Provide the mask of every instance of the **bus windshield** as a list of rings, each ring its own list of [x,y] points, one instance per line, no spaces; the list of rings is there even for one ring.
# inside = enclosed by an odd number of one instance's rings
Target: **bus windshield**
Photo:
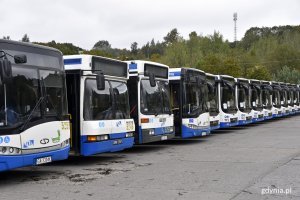
[[[287,107],[287,94],[286,89],[285,91],[284,89],[280,91],[281,106]]]
[[[287,94],[288,98],[288,102],[289,106],[294,106],[294,100],[293,102],[294,96],[294,92],[291,87],[289,91],[288,92],[288,96]]]
[[[207,89],[206,84],[201,84],[199,87],[196,83],[188,82],[184,82],[183,85],[183,111],[182,115],[187,118],[190,117],[197,117],[201,114],[205,112],[208,112],[207,102],[208,98],[208,93]]]
[[[272,102],[274,107],[279,108],[281,107],[280,96],[281,98],[280,91],[278,88],[274,88],[272,95]]]
[[[261,90],[260,86],[258,86],[254,85],[253,87],[252,85],[251,92],[251,97],[250,95],[252,109],[254,110],[261,111],[263,108],[262,103],[262,99]]]
[[[156,80],[156,85],[155,87],[151,87],[149,79],[142,79],[141,82],[141,109],[141,113],[150,115],[151,114],[155,115],[162,114],[171,114],[170,101],[170,96],[169,92],[168,83],[165,81]]]
[[[297,90],[294,90],[293,93],[294,93],[293,96],[294,98],[293,99],[294,105],[299,105],[299,101],[298,94],[299,94]]]
[[[272,105],[271,90],[264,88],[262,90],[262,100],[263,108],[267,109],[271,109]]]
[[[221,85],[221,104],[222,110],[226,113],[235,113],[237,110],[235,103],[235,99],[234,80],[228,81],[230,80],[224,80],[224,81]]]
[[[98,90],[97,88],[96,79],[86,79],[85,85],[84,104],[84,120],[102,120],[125,119],[129,119],[129,107],[128,92],[127,85],[123,82],[107,80],[105,82],[105,90]]]
[[[249,84],[242,83],[237,86],[238,88],[238,106],[240,111],[245,112],[250,112],[251,110],[249,100]]]
[[[11,80],[4,84],[0,84],[0,134],[2,133],[1,128],[8,128],[13,129],[18,127],[25,123],[34,122],[38,120],[50,118],[60,119],[67,114],[66,97],[64,73],[61,69],[60,62],[49,62],[47,67],[47,64],[46,60],[40,65],[37,64],[42,63],[33,58],[41,59],[42,58],[32,53],[8,50],[9,51],[4,51],[14,55],[15,54],[23,54],[28,55],[26,64],[15,64],[13,59],[9,59],[12,63],[12,76]],[[54,56],[52,60],[60,60],[59,55],[55,58]],[[16,44],[14,48],[19,48]],[[44,55],[48,58],[52,56]],[[48,70],[43,70],[46,66]],[[52,65],[56,63],[56,67]]]

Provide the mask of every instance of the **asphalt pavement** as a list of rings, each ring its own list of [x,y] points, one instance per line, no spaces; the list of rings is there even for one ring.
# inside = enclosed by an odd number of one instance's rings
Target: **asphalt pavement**
[[[177,139],[144,145],[139,145],[125,151],[98,155],[89,157],[76,157],[72,156],[69,160],[51,163],[47,165],[22,168],[0,174],[0,199],[21,199],[25,200],[42,199],[77,199],[110,199],[151,200],[182,199],[225,200],[232,199],[236,200],[259,199],[300,199],[300,115],[299,115],[226,130],[218,130],[209,136],[189,139]]]

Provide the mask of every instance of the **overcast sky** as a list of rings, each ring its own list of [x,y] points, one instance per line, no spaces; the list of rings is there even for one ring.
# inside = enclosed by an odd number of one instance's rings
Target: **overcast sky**
[[[253,26],[300,25],[300,0],[294,0],[193,0],[0,0],[1,5],[0,20],[0,37],[9,36],[14,40],[20,40],[26,32],[29,36],[31,41],[47,42],[53,40],[60,42],[69,42],[86,49],[91,49],[96,42],[100,40],[108,40],[113,48],[130,48],[130,44],[135,41],[141,46],[153,38],[162,41],[164,36],[173,28],[177,28],[180,34],[186,39],[191,31],[195,31],[199,34],[205,35],[212,34],[215,30],[220,32],[229,41],[233,41],[233,13],[238,12],[237,31],[238,40],[242,38],[246,30]]]

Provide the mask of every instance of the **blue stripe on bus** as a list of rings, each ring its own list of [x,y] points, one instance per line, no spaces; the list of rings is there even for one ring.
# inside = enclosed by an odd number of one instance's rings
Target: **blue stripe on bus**
[[[137,64],[136,63],[132,63],[130,64],[129,65],[129,70],[132,70],[137,69]]]
[[[73,58],[69,59],[64,59],[64,65],[71,65],[82,64],[82,58]]]
[[[181,76],[181,71],[177,71],[175,72],[169,72],[169,76],[172,77],[177,76]]]
[[[203,136],[204,131],[206,134],[204,135],[208,135],[210,134],[210,130],[212,129],[208,128],[204,128],[194,129],[188,127],[184,125],[182,125],[182,129],[181,136],[183,138],[188,138],[200,136]]]

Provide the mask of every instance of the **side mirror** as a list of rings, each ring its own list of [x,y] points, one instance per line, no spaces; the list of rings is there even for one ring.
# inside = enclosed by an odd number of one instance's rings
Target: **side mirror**
[[[156,85],[155,76],[152,72],[150,75],[149,73],[149,77],[150,85],[151,87],[155,87]]]
[[[99,90],[105,90],[105,78],[103,73],[101,73],[100,75],[99,73],[96,77],[96,81],[98,91]]]
[[[5,60],[0,60],[0,78],[1,82],[5,84],[5,83],[9,82],[10,78],[11,80],[12,74],[12,67],[11,62],[7,59],[3,59]]]
[[[27,63],[27,56],[25,54],[21,54],[19,55],[15,55],[14,57],[14,61],[16,64],[20,64]]]

